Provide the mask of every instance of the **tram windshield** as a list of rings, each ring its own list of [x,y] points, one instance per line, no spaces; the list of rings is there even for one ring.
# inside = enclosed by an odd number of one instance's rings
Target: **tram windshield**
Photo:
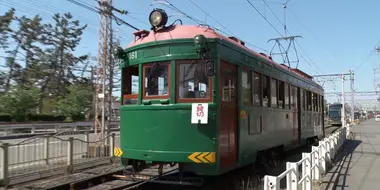
[[[145,98],[150,97],[156,97],[158,96],[164,98],[166,95],[168,98],[169,92],[169,64],[165,62],[157,62],[153,63],[144,65],[143,73],[144,77],[144,90],[143,95],[144,93]]]
[[[341,116],[341,111],[330,111],[329,114],[330,117],[333,118],[340,118]]]
[[[206,65],[203,60],[176,60],[177,68],[177,80],[178,98],[181,102],[181,100],[196,102],[205,101],[209,101],[211,98],[210,88],[211,84],[211,80],[206,75]]]

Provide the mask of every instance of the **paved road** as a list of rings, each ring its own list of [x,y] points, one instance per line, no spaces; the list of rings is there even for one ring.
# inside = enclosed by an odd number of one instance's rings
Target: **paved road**
[[[326,176],[322,183],[321,189],[341,189],[364,190],[380,189],[380,179],[379,175],[380,171],[380,122],[377,122],[372,119],[362,123],[362,124],[353,127],[353,131],[355,135],[355,140],[347,139],[342,150],[342,152],[338,158],[338,163]]]

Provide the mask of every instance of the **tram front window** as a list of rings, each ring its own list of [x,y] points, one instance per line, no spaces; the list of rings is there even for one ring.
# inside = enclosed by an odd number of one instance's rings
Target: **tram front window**
[[[177,68],[177,84],[178,102],[207,102],[211,101],[211,80],[206,75],[206,65],[203,60],[176,60]]]
[[[155,62],[153,63],[145,64],[143,68],[144,74],[143,72],[144,79],[143,84],[144,86],[143,91],[143,95],[145,99],[160,98],[169,98],[169,94],[170,72],[170,66],[168,62]]]

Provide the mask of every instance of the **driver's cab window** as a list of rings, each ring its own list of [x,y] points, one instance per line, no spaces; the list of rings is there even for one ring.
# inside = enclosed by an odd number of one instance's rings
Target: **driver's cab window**
[[[207,77],[206,72],[206,63],[202,60],[176,60],[177,70],[177,102],[207,102],[211,101],[211,79]]]
[[[144,64],[143,69],[143,74],[144,78],[143,85],[144,86],[143,91],[143,98],[146,99],[169,98],[170,86],[170,66],[169,62],[152,62],[154,63],[150,63]]]

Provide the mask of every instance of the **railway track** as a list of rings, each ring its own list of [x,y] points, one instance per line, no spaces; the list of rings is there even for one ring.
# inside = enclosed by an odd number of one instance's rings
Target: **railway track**
[[[240,169],[231,172],[218,177],[207,177],[205,183],[200,187],[182,186],[185,185],[190,185],[185,181],[180,185],[178,185],[178,181],[171,180],[171,177],[175,176],[178,171],[177,165],[172,167],[168,166],[164,167],[162,175],[158,177],[158,172],[153,168],[147,168],[137,173],[128,173],[125,168],[120,168],[119,164],[111,166],[104,166],[80,172],[72,175],[56,177],[51,179],[43,180],[27,185],[23,185],[22,188],[18,188],[16,189],[35,190],[69,190],[85,189],[92,190],[100,190],[137,189],[141,190],[160,189],[164,189],[168,190],[173,189],[179,189],[183,190],[192,189],[205,189],[209,190],[214,189],[224,189],[235,190],[248,189],[241,186],[256,188],[262,184],[261,177],[266,174],[273,175],[283,172],[285,167],[284,164],[287,161],[296,161],[300,159],[298,153],[306,151],[305,147],[298,150],[294,150],[286,153],[282,156],[278,157],[267,157],[264,164],[260,163],[259,166],[265,165],[265,169],[253,165]],[[337,130],[340,127],[326,127],[326,134],[330,134]]]
[[[20,185],[10,189],[29,190],[81,190],[85,189],[92,190],[122,190],[134,189],[137,187],[150,182],[170,175],[178,170],[178,167],[167,167],[163,169],[163,173],[159,176],[153,170],[149,171],[149,168],[138,173],[130,174],[126,174],[127,168],[121,168],[119,164],[110,166],[108,165],[84,171],[78,173],[65,176],[55,177],[48,179],[38,181],[27,184]],[[150,175],[149,180],[145,177]],[[143,178],[140,176],[146,176]]]

